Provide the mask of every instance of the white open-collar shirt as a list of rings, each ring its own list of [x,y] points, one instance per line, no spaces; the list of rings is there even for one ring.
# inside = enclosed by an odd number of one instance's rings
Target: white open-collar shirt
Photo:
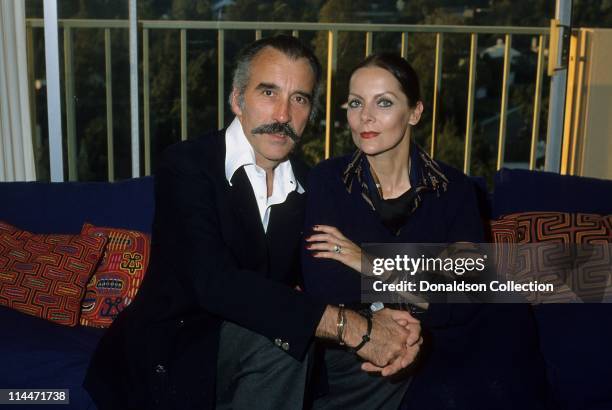
[[[271,210],[271,206],[285,202],[289,193],[296,191],[300,194],[305,193],[304,189],[295,177],[290,161],[286,160],[280,163],[274,170],[272,195],[268,198],[267,193],[266,171],[256,164],[256,159],[254,150],[246,137],[240,122],[236,116],[227,129],[225,135],[226,154],[225,159],[225,174],[227,181],[231,186],[231,179],[239,168],[244,167],[255,196],[264,230],[267,231]]]

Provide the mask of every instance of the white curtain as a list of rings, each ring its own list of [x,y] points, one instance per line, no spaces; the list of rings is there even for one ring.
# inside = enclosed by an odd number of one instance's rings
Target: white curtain
[[[28,86],[26,44],[25,15],[25,0],[0,0],[0,153],[0,181],[31,181],[36,179],[31,129]]]

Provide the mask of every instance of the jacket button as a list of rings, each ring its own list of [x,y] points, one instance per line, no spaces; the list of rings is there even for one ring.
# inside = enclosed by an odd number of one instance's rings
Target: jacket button
[[[274,341],[275,345],[279,347],[281,347],[282,343],[282,340],[280,338],[276,338]]]
[[[155,366],[155,372],[159,374],[162,374],[166,372],[166,370],[164,366],[160,364],[159,364]]]
[[[281,346],[284,351],[288,351],[290,347],[288,342],[286,342],[282,343],[282,346]]]

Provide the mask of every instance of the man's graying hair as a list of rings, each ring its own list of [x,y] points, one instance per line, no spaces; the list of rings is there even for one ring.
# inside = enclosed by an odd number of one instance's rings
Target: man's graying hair
[[[319,108],[320,84],[322,70],[319,61],[310,48],[306,46],[299,40],[291,36],[283,35],[278,35],[273,37],[263,38],[250,44],[240,51],[237,58],[235,70],[233,74],[232,87],[238,90],[238,104],[242,109],[244,105],[244,96],[250,75],[250,66],[252,61],[258,53],[266,47],[270,47],[279,51],[288,57],[293,60],[304,58],[308,61],[313,72],[315,79],[311,104],[312,108],[310,116],[311,122],[315,118]],[[229,100],[231,106],[231,94]]]

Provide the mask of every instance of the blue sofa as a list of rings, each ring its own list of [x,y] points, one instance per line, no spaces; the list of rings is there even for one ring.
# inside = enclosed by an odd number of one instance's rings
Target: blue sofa
[[[25,230],[38,233],[79,233],[84,222],[89,222],[95,225],[132,229],[151,233],[154,205],[152,176],[113,183],[0,183],[0,219]],[[45,405],[44,408],[73,409],[96,409],[89,396],[81,386],[90,358],[104,330],[82,326],[68,327],[59,325],[0,306],[0,388],[28,389],[70,389],[70,405]],[[39,409],[38,405],[20,405],[19,409],[32,408]]]
[[[612,305],[608,299],[606,304],[544,304],[533,307],[539,334],[539,344],[546,366],[551,408],[573,410],[612,410]],[[492,202],[492,219],[515,212],[548,211],[612,215],[612,181],[574,176],[562,176],[553,173],[503,169],[495,175],[495,189]]]
[[[540,350],[545,361],[549,387],[550,408],[580,410],[612,409],[612,305],[541,305],[533,309],[538,325]],[[83,222],[150,232],[154,207],[152,178],[147,177],[115,183],[0,183],[0,219],[27,230],[44,233],[79,233]],[[71,405],[57,408],[96,409],[88,395],[80,386],[91,355],[104,330],[82,327],[63,327],[0,306],[0,388],[69,388]],[[491,196],[481,192],[484,215],[495,218],[508,213],[530,211],[552,211],[612,214],[612,181],[563,176],[548,173],[513,170],[502,170],[495,177],[495,193]]]

